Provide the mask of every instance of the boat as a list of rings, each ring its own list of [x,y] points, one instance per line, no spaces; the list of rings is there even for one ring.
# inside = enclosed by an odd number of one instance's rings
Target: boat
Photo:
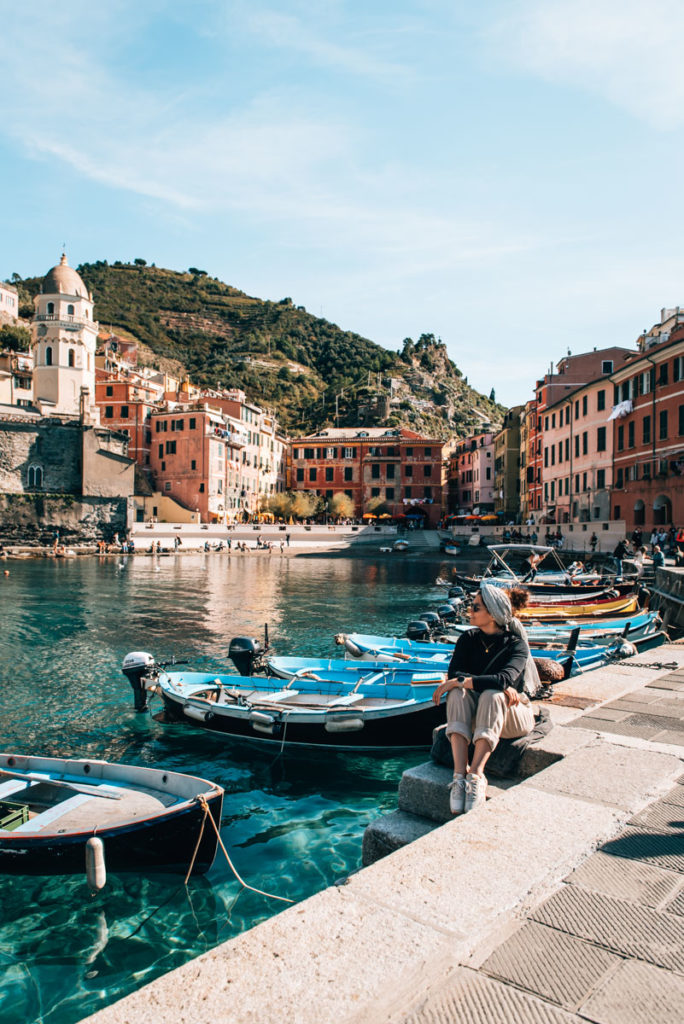
[[[148,685],[160,693],[168,717],[209,731],[233,737],[288,745],[350,749],[424,748],[430,745],[434,728],[444,722],[444,709],[432,702],[433,691],[444,674],[431,673],[423,682],[393,682],[397,670],[376,671],[343,682],[316,678],[302,674],[283,687],[283,680],[266,677],[159,670],[151,671],[148,666]]]
[[[482,581],[505,586],[524,584],[531,593],[547,593],[553,591],[561,593],[571,593],[583,588],[625,587],[629,589],[635,581],[616,577],[616,573],[580,570],[573,571],[564,564],[557,549],[549,546],[526,544],[496,544],[487,546],[490,553],[490,561],[482,574],[475,577],[454,572],[454,581],[470,591],[478,589]],[[536,560],[536,573],[533,580],[525,581],[531,569],[531,556]]]
[[[613,598],[608,596],[586,602],[561,602],[555,603],[549,602],[542,605],[531,604],[517,612],[517,616],[524,624],[529,620],[537,620],[543,622],[548,622],[578,618],[627,616],[639,611],[638,599],[636,595]]]
[[[401,552],[405,551],[409,548],[410,544],[409,540],[402,539],[398,539],[394,541],[392,546],[394,551]]]
[[[103,842],[106,869],[117,871],[176,871],[186,873],[192,864],[192,874],[202,874],[211,867],[216,853],[224,790],[218,785],[200,778],[168,770],[110,763],[102,760],[66,759],[0,752],[0,871],[15,874],[66,874],[86,871],[86,842],[96,836]],[[205,819],[210,815],[217,828]]]

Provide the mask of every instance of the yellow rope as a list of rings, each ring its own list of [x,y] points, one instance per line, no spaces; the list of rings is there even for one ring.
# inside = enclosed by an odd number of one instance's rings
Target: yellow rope
[[[190,867],[186,876],[185,881],[186,886],[191,874],[207,820],[208,819],[214,829],[219,844],[222,850],[228,864],[234,875],[242,887],[261,895],[288,903],[293,904],[294,900],[267,892],[254,887],[245,882],[240,875],[234,865],[224,845],[215,821],[209,811],[209,805],[204,795],[199,795],[198,800],[204,811],[204,815],[199,837],[193,855]]]

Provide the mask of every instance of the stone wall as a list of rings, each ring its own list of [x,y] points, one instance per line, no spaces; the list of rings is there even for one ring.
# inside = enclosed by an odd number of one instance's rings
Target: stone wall
[[[32,493],[28,494],[0,494],[0,541],[7,545],[32,545],[51,544],[56,530],[60,532],[60,539],[67,543],[88,543],[103,539],[110,540],[115,533],[124,534],[127,526],[127,498],[76,497],[71,495]]]
[[[28,489],[28,475],[30,467],[39,467],[42,471],[42,490],[46,492],[79,494],[81,489],[81,426],[75,421],[71,422],[54,419],[32,419],[28,420],[3,420],[0,424],[0,492],[19,494]]]

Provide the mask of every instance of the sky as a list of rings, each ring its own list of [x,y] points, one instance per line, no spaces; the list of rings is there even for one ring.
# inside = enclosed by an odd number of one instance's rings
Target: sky
[[[677,46],[684,33],[684,7],[679,0],[383,0],[248,0],[117,0],[0,2],[0,277],[41,275],[57,262],[65,244],[70,263],[142,259],[177,270],[198,267],[253,296],[277,301],[287,295],[310,311],[396,351],[406,337],[435,333],[473,386],[510,406],[531,398],[534,381],[567,353],[634,343],[640,332],[659,320],[661,308],[684,304],[680,239],[684,225],[684,66]]]

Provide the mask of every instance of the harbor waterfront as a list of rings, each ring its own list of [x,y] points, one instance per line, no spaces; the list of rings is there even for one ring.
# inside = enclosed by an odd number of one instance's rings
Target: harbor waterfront
[[[425,753],[280,753],[277,744],[240,743],[154,719],[162,705],[154,701],[150,715],[137,715],[120,664],[130,649],[147,650],[162,660],[175,656],[206,672],[226,669],[229,639],[240,634],[262,635],[265,621],[278,653],[332,654],[334,633],[360,626],[401,634],[410,618],[445,593],[433,581],[451,568],[437,555],[348,558],[243,558],[214,552],[147,557],[11,560],[9,576],[2,578],[3,630],[0,699],[3,751],[97,758],[182,771],[212,779],[226,788],[221,836],[241,876],[257,887],[299,902],[360,867],[362,832],[371,819],[393,807],[401,771],[424,759]],[[91,897],[85,877],[4,877],[0,882],[0,1011],[4,1024],[70,1024],[278,912],[286,905],[240,888],[220,852],[211,873],[184,886],[178,875],[111,874],[103,892]]]

